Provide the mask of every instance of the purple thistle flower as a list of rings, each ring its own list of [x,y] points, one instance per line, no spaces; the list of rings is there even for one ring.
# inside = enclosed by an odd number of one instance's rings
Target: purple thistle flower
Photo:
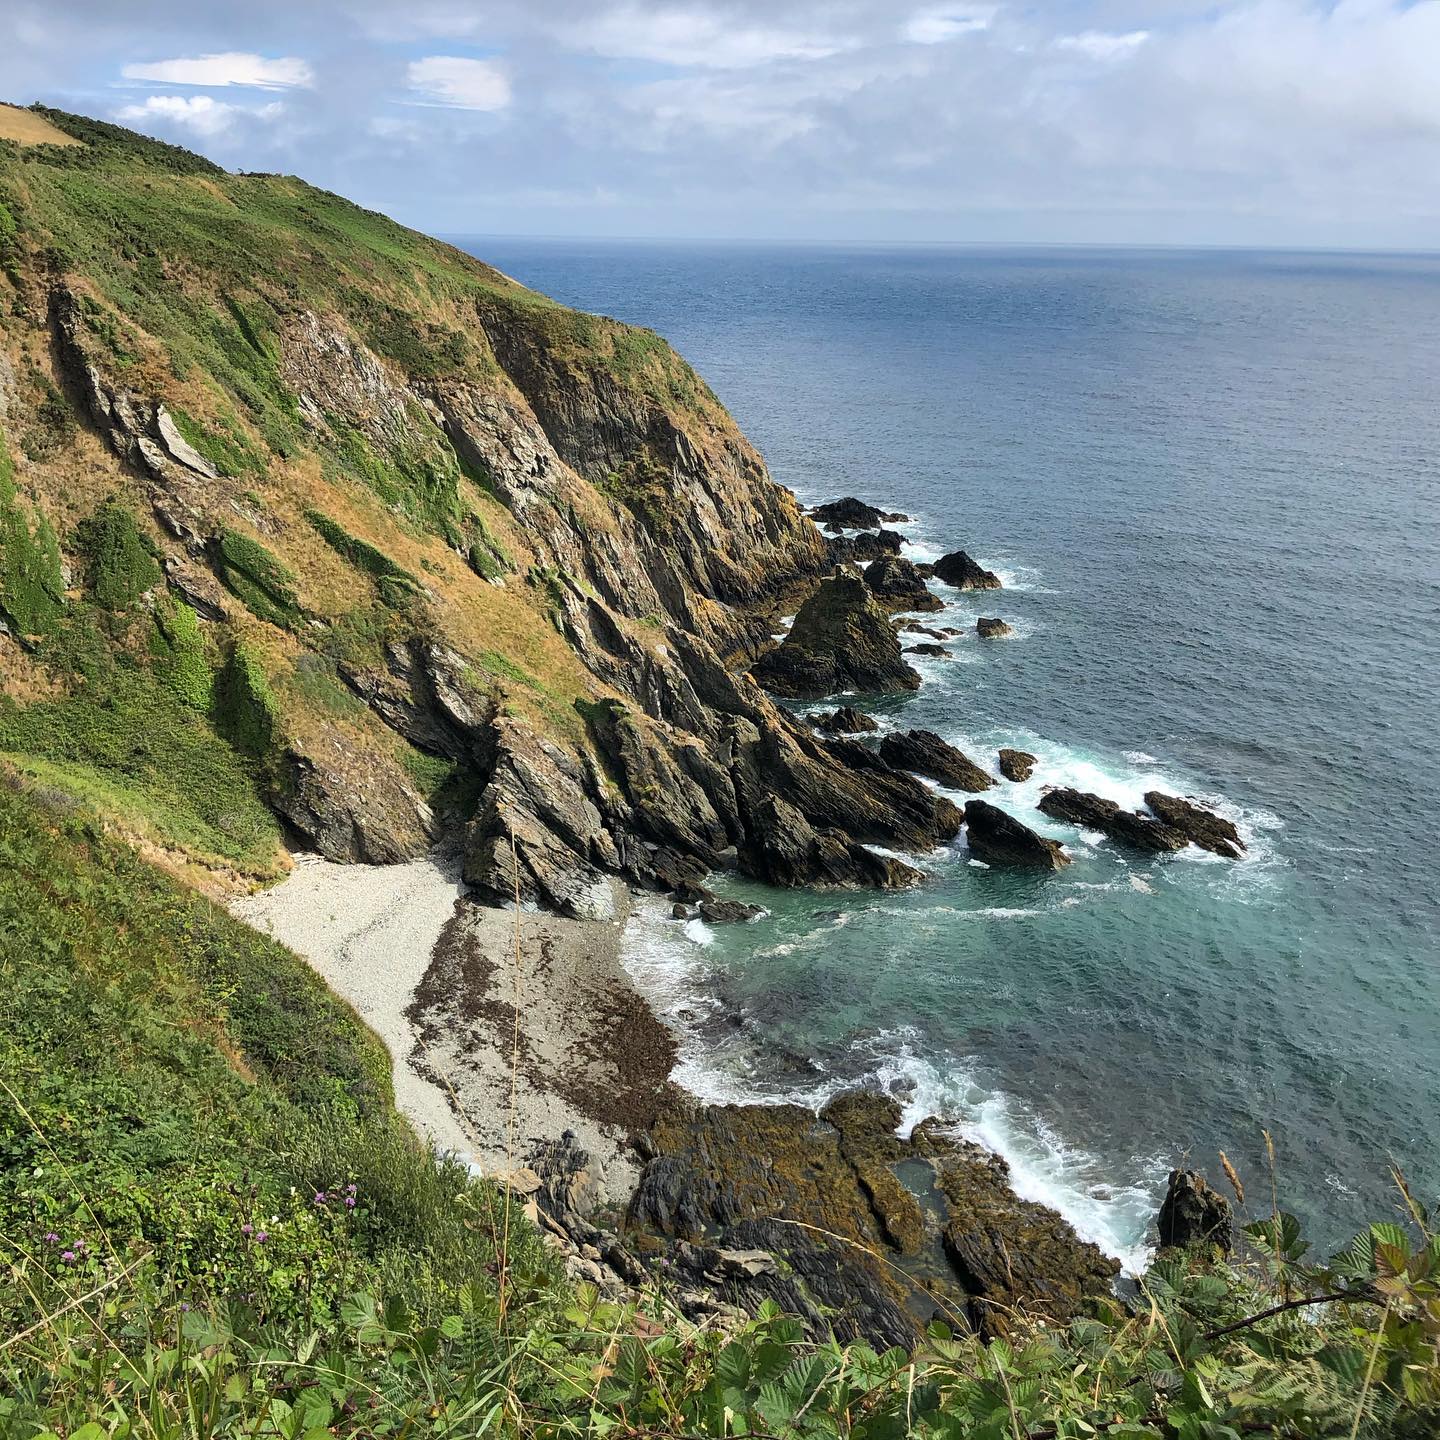
[[[59,1243],[60,1237],[56,1232],[51,1231],[46,1233],[44,1237],[45,1242],[53,1244]]]
[[[182,1302],[180,1308],[183,1313],[189,1313],[192,1307],[188,1302]]]
[[[346,1186],[346,1190],[352,1195],[356,1194],[358,1189],[358,1185],[352,1182]]]
[[[61,1258],[62,1262],[73,1263],[77,1257],[75,1251],[68,1249],[62,1253]]]
[[[261,1230],[256,1234],[255,1238],[257,1243],[262,1244],[266,1243],[268,1239],[268,1232]]]
[[[253,1235],[254,1231],[253,1225],[248,1222],[241,1225],[242,1234],[249,1236]]]
[[[318,1206],[324,1205],[327,1199],[325,1191],[316,1191],[314,1198],[314,1204]]]
[[[352,1195],[346,1197],[344,1203],[347,1209],[353,1209],[357,1204],[355,1197]]]

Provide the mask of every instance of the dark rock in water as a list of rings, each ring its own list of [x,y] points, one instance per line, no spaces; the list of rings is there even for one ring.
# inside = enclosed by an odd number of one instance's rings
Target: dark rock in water
[[[970,851],[977,858],[996,866],[1058,870],[1072,862],[1059,843],[1040,835],[996,806],[982,800],[971,800],[965,806],[966,835]]]
[[[918,689],[921,677],[903,661],[900,645],[887,616],[860,575],[841,571],[826,580],[802,606],[784,642],[763,656],[750,671],[751,678],[775,693],[794,698],[817,698],[840,691],[880,692]]]
[[[1235,825],[1223,817],[1188,800],[1152,790],[1144,795],[1145,804],[1162,822],[1181,832],[1193,843],[1201,848],[1230,859],[1239,859],[1246,848]]]
[[[847,705],[832,712],[815,712],[808,717],[817,728],[831,734],[853,734],[874,732],[880,727],[874,718]]]
[[[1162,1247],[1214,1246],[1224,1253],[1229,1253],[1234,1239],[1229,1200],[1210,1187],[1200,1172],[1175,1170],[1170,1173],[1167,1192],[1158,1215],[1159,1238]]]
[[[933,732],[926,730],[890,733],[882,739],[879,749],[881,757],[893,767],[922,774],[954,788],[974,793],[990,789],[995,782],[968,757]]]
[[[1122,809],[1117,803],[1089,793],[1067,788],[1057,788],[1042,795],[1038,808],[1051,817],[1101,832],[1121,844],[1149,853],[1169,853],[1183,848],[1189,841],[1184,833],[1153,818]]]
[[[935,567],[933,563],[927,562],[915,562],[917,571],[923,578],[928,579],[935,578]]]
[[[918,622],[908,622],[901,627],[901,633],[910,633],[923,635],[932,640],[938,641],[946,638],[945,632],[930,628]]]
[[[980,638],[986,639],[1007,637],[1013,635],[1013,628],[1002,619],[995,617],[978,617],[976,624],[976,631]]]
[[[965,552],[961,550],[944,556],[934,564],[934,576],[945,583],[961,589],[1001,589],[1002,585],[998,576],[982,567]]]
[[[716,898],[703,900],[699,903],[698,910],[702,919],[711,924],[737,923],[747,921],[764,913],[759,907],[736,901]]]
[[[1009,748],[1002,748],[998,753],[999,768],[1004,777],[1013,782],[1022,782],[1028,780],[1033,772],[1034,767],[1038,762],[1036,756],[1027,752]]]
[[[918,655],[929,658],[953,658],[952,652],[943,646],[932,642],[922,642],[915,645],[904,647],[903,653]]]
[[[919,871],[896,859],[880,855],[855,842],[838,829],[813,827],[797,808],[773,793],[763,800],[752,815],[750,829],[740,856],[746,872],[769,883],[787,887],[812,886],[819,888],[908,888],[924,878]]]
[[[954,638],[962,634],[962,631],[954,627],[941,627],[940,632],[944,638]]]
[[[874,560],[864,571],[865,581],[885,609],[889,611],[936,611],[944,608],[944,602],[928,588],[912,563],[900,556],[887,555]]]
[[[876,507],[854,497],[845,497],[814,507],[810,512],[811,518],[822,524],[836,524],[855,529],[877,529],[889,517]]]
[[[837,565],[847,563],[864,564],[887,555],[897,555],[906,541],[897,531],[881,530],[877,532],[862,532],[853,536],[837,535],[827,541],[832,562]]]
[[[983,1335],[1003,1334],[1016,1308],[1062,1324],[1108,1288],[1117,1267],[1079,1239],[1058,1214],[1014,1196],[1004,1161],[925,1122],[905,1141],[896,1136],[902,1105],[892,1096],[858,1092],[839,1096],[817,1117],[798,1106],[682,1106],[658,1120],[647,1140],[649,1159],[629,1208],[625,1235],[635,1245],[669,1244],[685,1269],[696,1266],[725,1301],[752,1312],[767,1298],[801,1319],[812,1334],[910,1348],[938,1302],[967,1316]],[[924,1205],[898,1176],[900,1167],[929,1190]]]
[[[691,912],[689,908],[685,903],[677,901],[672,906],[671,914],[673,919],[685,921],[691,918]]]

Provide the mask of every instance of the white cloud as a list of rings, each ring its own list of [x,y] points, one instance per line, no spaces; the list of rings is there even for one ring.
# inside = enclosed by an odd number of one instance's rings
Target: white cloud
[[[142,103],[123,106],[114,113],[117,119],[128,123],[166,121],[204,137],[215,137],[229,130],[239,119],[253,118],[269,121],[277,118],[285,109],[279,101],[255,108],[239,106],[219,101],[207,96],[190,97],[158,95],[149,97]]]
[[[121,73],[125,79],[187,86],[216,87],[242,86],[266,89],[279,89],[314,86],[314,74],[309,64],[298,57],[267,58],[253,53],[229,52],[124,65]]]
[[[1151,32],[1140,30],[1123,33],[1110,33],[1091,30],[1075,34],[1059,36],[1054,42],[1056,48],[1076,52],[1098,61],[1116,60],[1132,54],[1149,40]]]
[[[497,111],[506,108],[513,98],[510,83],[505,71],[494,61],[450,56],[430,56],[412,62],[406,71],[409,86],[421,95],[424,103],[454,108],[482,111]]]
[[[852,41],[820,31],[809,32],[735,20],[701,7],[670,7],[646,10],[637,5],[628,5],[556,30],[564,44],[612,58],[644,60],[669,65],[723,69],[743,69],[785,60],[811,61],[827,58],[851,47]]]
[[[902,37],[911,43],[925,45],[941,44],[989,28],[999,7],[994,5],[940,5],[914,12],[903,28]]]

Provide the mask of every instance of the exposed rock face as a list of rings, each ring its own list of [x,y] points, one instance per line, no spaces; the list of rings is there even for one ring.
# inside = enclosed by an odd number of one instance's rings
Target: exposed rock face
[[[951,787],[973,793],[981,792],[990,788],[995,782],[968,757],[933,732],[924,729],[887,734],[880,743],[880,754],[885,761],[896,768],[920,773]]]
[[[813,508],[810,512],[811,517],[821,524],[841,526],[854,529],[878,529],[883,523],[904,521],[907,517],[897,513],[886,513],[871,505],[854,497],[845,497]]]
[[[1072,862],[1060,844],[1037,833],[999,808],[982,800],[971,800],[965,806],[966,836],[970,851],[976,857],[994,866],[1058,870]]]
[[[865,581],[885,609],[892,612],[905,611],[932,611],[944,609],[944,602],[930,591],[912,563],[900,556],[883,556],[870,563],[864,572]]]
[[[846,705],[832,712],[815,712],[808,717],[817,728],[832,734],[847,734],[870,733],[878,730],[878,723],[873,717]]]
[[[762,657],[750,671],[751,678],[775,693],[793,698],[812,699],[845,690],[880,692],[917,689],[921,679],[902,659],[900,646],[886,612],[878,605],[861,576],[841,571],[826,580],[801,608],[783,644]]]
[[[1223,1253],[1229,1253],[1234,1240],[1230,1203],[1209,1185],[1199,1172],[1176,1170],[1171,1172],[1166,1195],[1158,1215],[1158,1228],[1161,1247],[1215,1246]]]
[[[848,839],[840,829],[814,828],[797,808],[775,795],[770,795],[756,808],[747,838],[739,853],[747,872],[776,885],[791,887],[808,884],[819,888],[857,889],[862,888],[894,889],[911,887],[923,878],[919,871],[894,858],[882,856]]]
[[[758,907],[737,901],[714,898],[707,898],[700,901],[697,908],[701,918],[711,924],[724,924],[744,922],[758,917],[764,912]]]
[[[647,1236],[744,1255],[715,1267],[723,1299],[749,1310],[768,1297],[822,1334],[832,1324],[841,1339],[910,1346],[937,1307],[989,1335],[1004,1333],[1007,1313],[1019,1305],[1061,1322],[1078,1311],[1087,1296],[1104,1293],[1117,1267],[1077,1237],[1057,1214],[1014,1197],[1003,1161],[925,1122],[905,1141],[896,1136],[901,1106],[890,1097],[855,1093],[838,1097],[817,1117],[797,1106],[684,1108],[662,1118],[645,1141],[652,1154],[631,1204],[625,1238],[640,1252]]]
[[[832,536],[827,542],[831,565],[843,565],[849,563],[862,565],[880,558],[897,555],[905,541],[898,532],[883,529],[877,532],[865,531],[849,536],[841,534]]]
[[[1117,803],[1089,793],[1067,788],[1050,790],[1041,798],[1038,808],[1051,817],[1101,832],[1118,843],[1149,853],[1168,853],[1184,848],[1189,839],[1182,832],[1153,818],[1122,809]]]
[[[1005,638],[1014,634],[1013,628],[1002,619],[995,617],[979,617],[976,623],[976,630],[979,637],[983,639]]]
[[[1145,803],[1161,822],[1181,832],[1193,843],[1201,848],[1230,859],[1239,859],[1246,848],[1235,825],[1223,817],[1188,800],[1157,791],[1149,791],[1144,796]]]
[[[1001,580],[992,572],[984,569],[964,551],[960,550],[944,556],[934,564],[934,577],[945,583],[961,589],[1002,589]]]
[[[1008,780],[1018,783],[1026,781],[1030,778],[1038,758],[1028,752],[1010,748],[1001,748],[998,753],[998,761],[1001,774]]]

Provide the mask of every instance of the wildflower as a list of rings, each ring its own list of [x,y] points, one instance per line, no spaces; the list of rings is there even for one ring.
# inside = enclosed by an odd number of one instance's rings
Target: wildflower
[[[254,1234],[254,1226],[248,1222],[241,1225],[242,1234],[248,1237]]]
[[[68,1249],[62,1253],[61,1260],[66,1263],[73,1263],[77,1258],[75,1251]]]
[[[46,1243],[59,1243],[60,1237],[56,1232],[51,1231],[45,1234],[44,1239]]]
[[[266,1243],[269,1237],[267,1231],[261,1230],[254,1236],[257,1243],[262,1244]]]
[[[352,1195],[357,1193],[358,1188],[357,1184],[352,1182],[346,1186],[346,1191]]]
[[[353,1209],[356,1205],[356,1198],[352,1195],[345,1197],[344,1205],[348,1209]]]
[[[182,1302],[180,1308],[183,1313],[189,1313],[192,1307],[188,1302]]]
[[[317,1191],[314,1196],[314,1204],[317,1206],[322,1206],[326,1203],[327,1197],[325,1191]]]

